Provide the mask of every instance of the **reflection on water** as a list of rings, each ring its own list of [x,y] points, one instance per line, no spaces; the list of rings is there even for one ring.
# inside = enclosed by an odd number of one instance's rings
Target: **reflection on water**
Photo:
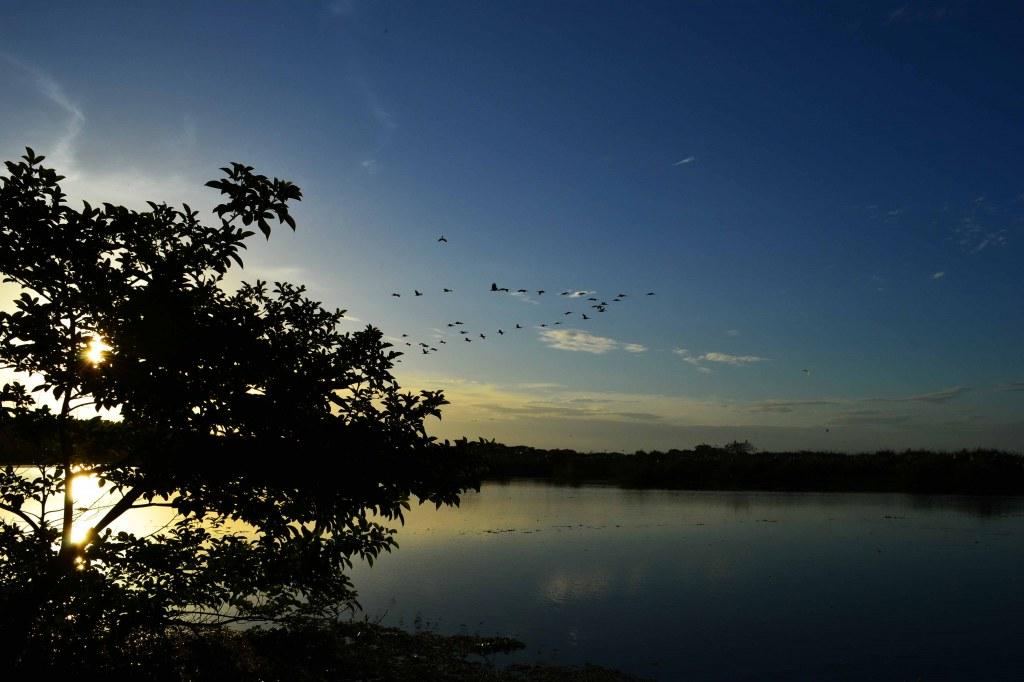
[[[368,617],[409,627],[427,622],[440,631],[514,635],[528,642],[528,649],[507,659],[602,664],[662,679],[871,678],[891,679],[1001,677],[1024,664],[1017,644],[1024,630],[1011,616],[1024,609],[1024,580],[1017,575],[1024,556],[1024,499],[858,494],[645,491],[514,483],[491,486],[466,497],[460,509],[415,508],[398,535],[401,549],[368,567],[358,566],[353,577]]]
[[[546,581],[541,590],[545,599],[560,605],[575,601],[581,601],[593,599],[600,599],[606,596],[611,586],[612,577],[608,570],[602,567],[581,568],[575,571],[563,571],[555,573]]]
[[[82,541],[89,532],[124,495],[112,486],[103,484],[96,475],[85,473],[72,475],[71,484],[73,507],[72,540],[77,543]],[[126,532],[140,537],[157,536],[167,531],[182,518],[175,510],[166,506],[168,498],[157,496],[151,500],[139,503],[112,522],[108,527],[112,533]],[[42,514],[51,525],[60,528],[63,511],[63,498],[51,497],[43,502],[31,499],[25,501],[21,509],[31,518],[36,519]],[[254,535],[253,527],[236,520],[231,519],[221,524],[207,526],[211,533],[220,535],[229,534]],[[39,467],[14,467],[18,474],[30,480],[40,477]],[[6,522],[23,525],[23,521],[10,513],[0,510],[0,515]]]

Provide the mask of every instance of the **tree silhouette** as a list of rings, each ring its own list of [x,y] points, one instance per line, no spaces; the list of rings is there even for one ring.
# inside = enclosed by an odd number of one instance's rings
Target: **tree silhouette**
[[[274,222],[296,228],[288,203],[301,200],[300,188],[237,163],[223,169],[226,177],[206,183],[226,197],[207,226],[193,209],[151,203],[144,212],[113,205],[70,207],[59,185],[62,178],[30,149],[0,180],[0,275],[19,290],[15,311],[0,313],[0,363],[17,377],[0,392],[0,455],[8,464],[0,476],[0,639],[23,663],[44,658],[95,655],[103,642],[124,642],[141,631],[159,633],[174,625],[334,617],[355,604],[355,592],[345,573],[356,557],[370,560],[396,545],[387,521],[401,519],[411,495],[436,504],[455,504],[472,482],[456,448],[441,447],[425,432],[424,421],[447,402],[440,392],[403,393],[389,370],[397,355],[373,326],[352,334],[337,331],[344,310],[329,310],[307,297],[303,286],[258,281],[229,292],[224,275],[243,264],[240,256],[254,224],[268,239]],[[74,533],[79,510],[69,481],[88,474],[109,493],[81,540]],[[174,522],[152,535],[112,530],[111,525],[135,509],[165,507]],[[110,410],[117,419],[79,418],[91,410]]]

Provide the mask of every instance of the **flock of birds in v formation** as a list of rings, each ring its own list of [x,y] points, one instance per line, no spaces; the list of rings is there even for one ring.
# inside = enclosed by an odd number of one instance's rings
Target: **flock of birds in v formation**
[[[593,296],[586,297],[586,301],[595,312],[590,315],[585,312],[578,312],[581,320],[591,320],[594,313],[605,313],[612,303],[619,303],[629,296],[625,293],[619,293],[609,301]],[[489,337],[484,332],[469,332],[461,320],[456,320],[446,323],[448,328],[466,343],[485,340]],[[490,286],[490,292],[520,295],[529,295],[530,290],[522,288],[513,291],[508,287],[502,287],[493,281]],[[439,351],[438,346],[419,340],[416,345],[424,356]],[[574,290],[561,291],[559,296],[580,299],[593,292]],[[401,339],[405,346],[413,347],[414,343],[408,333],[401,333]],[[538,328],[547,328],[562,324],[562,319],[538,324]],[[563,318],[577,314],[577,311],[570,310],[563,313]],[[425,294],[421,291],[413,288],[413,297],[419,297]],[[525,327],[517,322],[509,330],[520,330]],[[495,332],[498,336],[506,335],[505,329],[497,328]],[[442,288],[442,294],[449,294],[455,291],[450,288]],[[443,338],[437,340],[437,345],[447,345],[447,340]],[[536,296],[543,296],[547,291],[543,289],[537,289]],[[441,235],[436,242],[447,243],[448,239]],[[391,296],[395,298],[401,298],[401,293],[392,291]],[[643,295],[654,296],[655,292],[651,291]],[[395,362],[401,362],[400,358]]]

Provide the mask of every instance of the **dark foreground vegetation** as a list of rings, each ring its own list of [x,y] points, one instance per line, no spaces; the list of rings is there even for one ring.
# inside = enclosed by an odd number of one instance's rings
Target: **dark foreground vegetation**
[[[600,682],[640,678],[593,666],[580,667],[515,665],[498,667],[493,656],[522,649],[524,644],[508,637],[444,636],[428,632],[411,633],[364,622],[341,622],[328,626],[238,630],[218,628],[199,632],[182,628],[124,642],[116,649],[93,649],[72,662],[43,655],[32,663],[34,674],[72,675],[79,680],[150,680],[154,682],[194,682],[231,680],[238,682],[280,682],[418,680],[472,681],[485,680],[500,682],[524,680]]]
[[[522,446],[509,446],[487,441],[468,444],[473,457],[477,460],[484,480],[538,479],[565,484],[599,483],[632,488],[852,492],[894,492],[940,494],[1024,494],[1024,457],[1012,453],[988,450],[937,452],[915,450],[849,454],[829,452],[758,452],[748,443],[732,443],[719,448],[701,444],[694,449],[628,453],[612,452],[582,453],[571,450],[545,450]]]

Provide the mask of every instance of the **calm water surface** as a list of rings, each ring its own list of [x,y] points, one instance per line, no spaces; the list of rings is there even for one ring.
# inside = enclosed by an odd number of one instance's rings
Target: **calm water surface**
[[[401,548],[368,567],[359,565],[352,575],[367,616],[385,624],[453,633],[512,635],[528,643],[527,650],[494,662],[596,663],[659,679],[1004,679],[1024,675],[1024,499],[864,494],[644,491],[589,486],[576,488],[519,482],[485,485],[480,493],[465,496],[460,509],[414,508],[398,537]]]

